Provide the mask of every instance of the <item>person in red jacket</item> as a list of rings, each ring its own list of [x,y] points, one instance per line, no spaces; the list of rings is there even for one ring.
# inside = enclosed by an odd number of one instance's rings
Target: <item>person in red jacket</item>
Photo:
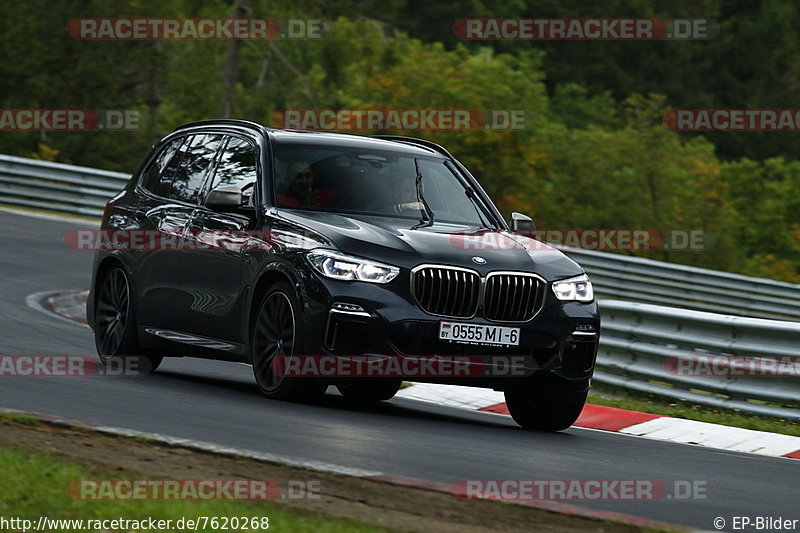
[[[310,164],[303,162],[294,162],[290,168],[290,174],[292,178],[287,188],[284,193],[278,195],[278,202],[281,207],[315,207],[318,202],[318,192],[314,187],[314,181],[313,170]]]
[[[335,191],[329,190],[318,191],[315,187],[314,172],[312,167],[308,162],[294,162],[290,168],[290,175],[293,176],[285,192],[277,196],[279,206],[284,207],[327,207],[332,201],[335,196]]]

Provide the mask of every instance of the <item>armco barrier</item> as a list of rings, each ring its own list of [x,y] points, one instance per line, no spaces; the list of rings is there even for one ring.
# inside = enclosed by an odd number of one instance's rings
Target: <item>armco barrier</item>
[[[740,316],[783,319],[800,321],[800,285],[683,265],[624,255],[568,248],[563,250],[587,271],[599,297],[612,299],[672,306]]]
[[[766,377],[727,375],[686,375],[670,370],[678,357],[715,357],[718,362],[730,356],[784,356],[793,361],[797,371],[800,361],[800,323],[714,314],[705,312],[621,301],[600,300],[602,326],[595,381],[639,391],[702,404],[785,418],[800,419],[800,377],[796,373],[780,377]]]
[[[0,155],[0,203],[32,208],[43,209],[77,215],[96,217],[101,216],[106,202],[124,187],[131,175],[89,168],[4,155]]]

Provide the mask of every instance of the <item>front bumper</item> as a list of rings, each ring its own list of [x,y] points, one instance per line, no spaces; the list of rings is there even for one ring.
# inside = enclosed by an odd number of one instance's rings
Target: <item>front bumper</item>
[[[544,308],[534,319],[525,323],[502,323],[485,320],[480,311],[471,319],[450,319],[430,315],[418,307],[408,291],[402,290],[409,285],[402,278],[385,285],[353,281],[340,281],[323,278],[311,274],[303,292],[306,321],[306,352],[310,354],[332,355],[342,357],[362,355],[381,355],[405,358],[456,357],[472,367],[466,375],[454,376],[441,375],[408,378],[413,380],[507,389],[529,381],[530,376],[550,375],[584,389],[593,374],[599,336],[600,321],[596,303],[564,302],[557,300],[548,286]],[[440,321],[520,327],[520,342],[518,346],[503,347],[453,343],[438,339]]]

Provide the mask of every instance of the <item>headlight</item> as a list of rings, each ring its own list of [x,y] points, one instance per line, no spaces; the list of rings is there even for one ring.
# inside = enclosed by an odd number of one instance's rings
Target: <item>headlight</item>
[[[330,278],[342,280],[354,280],[385,284],[394,279],[399,273],[398,267],[388,265],[351,256],[330,250],[319,249],[310,251],[307,255],[308,260],[319,273]]]
[[[556,296],[559,300],[570,301],[591,302],[594,298],[593,287],[587,276],[583,275],[559,281],[553,283],[553,290]]]

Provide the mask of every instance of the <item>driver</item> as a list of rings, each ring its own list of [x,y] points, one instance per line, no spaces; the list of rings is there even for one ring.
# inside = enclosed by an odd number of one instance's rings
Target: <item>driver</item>
[[[314,175],[312,166],[306,162],[296,162],[291,165],[289,174],[292,178],[284,194],[278,194],[278,203],[283,207],[320,207],[320,198],[319,191],[314,188]]]

